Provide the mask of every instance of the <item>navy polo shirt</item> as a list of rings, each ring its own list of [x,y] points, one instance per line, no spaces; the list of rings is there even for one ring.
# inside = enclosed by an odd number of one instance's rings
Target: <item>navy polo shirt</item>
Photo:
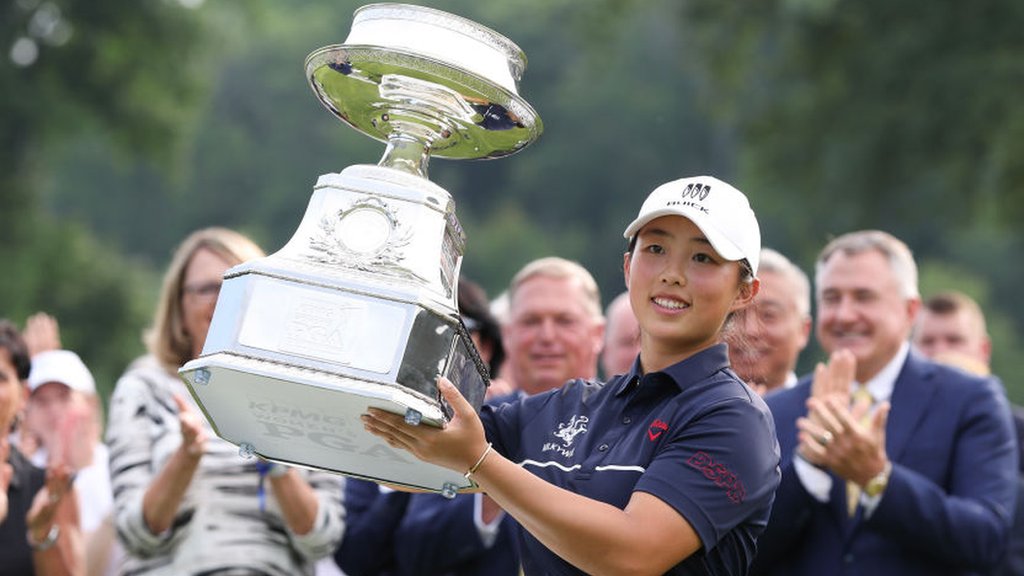
[[[770,411],[760,397],[748,387],[729,368],[726,345],[718,343],[662,371],[640,375],[638,360],[629,373],[614,378],[605,385],[576,379],[555,390],[496,407],[486,406],[481,413],[487,436],[501,454],[549,482],[587,497],[624,509],[634,491],[649,492],[674,508],[690,523],[702,541],[702,549],[673,568],[668,574],[745,574],[756,552],[756,539],[765,528],[780,477],[778,444]],[[519,528],[523,566],[526,574],[583,574]]]

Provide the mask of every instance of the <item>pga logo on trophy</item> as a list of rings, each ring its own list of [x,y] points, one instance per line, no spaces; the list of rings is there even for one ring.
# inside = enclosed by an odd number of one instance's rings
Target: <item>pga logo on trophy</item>
[[[474,485],[459,473],[421,462],[364,432],[359,416],[372,406],[405,415],[408,422],[442,427],[450,416],[436,389],[436,376],[446,376],[478,410],[488,384],[487,372],[457,312],[457,283],[465,242],[450,194],[426,178],[429,156],[459,159],[497,158],[517,152],[538,138],[543,126],[535,111],[517,93],[517,85],[527,61],[522,51],[504,36],[466,19],[431,8],[399,4],[373,4],[357,9],[346,43],[317,49],[305,61],[306,76],[315,94],[330,112],[357,130],[387,144],[378,165],[356,165],[319,178],[301,224],[289,242],[273,255],[237,266],[227,271],[202,356],[184,365],[179,372],[219,436],[239,446],[243,455],[455,495],[456,490]]]

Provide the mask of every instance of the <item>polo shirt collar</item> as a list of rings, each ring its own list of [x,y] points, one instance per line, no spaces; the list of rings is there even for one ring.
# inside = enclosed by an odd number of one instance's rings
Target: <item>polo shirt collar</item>
[[[646,377],[652,377],[659,374],[666,375],[682,390],[706,379],[715,373],[729,367],[728,348],[724,343],[718,343],[696,353],[687,358],[660,371],[644,374],[641,367],[639,354],[634,361],[632,368],[622,379],[619,383],[615,395],[620,396],[633,389],[636,383]]]

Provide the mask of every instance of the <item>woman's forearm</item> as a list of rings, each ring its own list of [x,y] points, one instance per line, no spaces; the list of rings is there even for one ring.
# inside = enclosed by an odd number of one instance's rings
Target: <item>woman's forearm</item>
[[[499,455],[493,453],[473,475],[475,481],[528,531],[547,547],[573,565],[590,574],[662,574],[697,550],[701,543],[692,528],[676,511],[660,500],[648,494],[636,493],[625,510],[571,492],[549,483]]]
[[[282,516],[292,532],[298,535],[305,535],[313,529],[317,515],[319,503],[315,492],[309,484],[299,473],[292,469],[288,469],[286,473],[276,477],[270,476],[270,481],[274,495],[281,509]]]
[[[174,454],[146,490],[143,499],[143,515],[147,526],[154,535],[162,533],[170,528],[201,459],[202,455],[189,454],[183,445]]]

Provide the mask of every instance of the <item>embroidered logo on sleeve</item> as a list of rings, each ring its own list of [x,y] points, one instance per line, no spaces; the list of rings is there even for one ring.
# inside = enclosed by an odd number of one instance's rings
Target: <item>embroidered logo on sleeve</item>
[[[542,451],[547,451],[554,450],[566,457],[571,457],[575,450],[572,446],[577,436],[586,432],[589,420],[587,416],[574,415],[568,422],[563,422],[558,425],[558,430],[552,433],[557,437],[563,441],[561,447],[557,443],[549,442],[544,444]]]
[[[659,419],[655,419],[650,425],[647,433],[649,438],[652,442],[656,440],[669,428],[667,423]]]
[[[713,481],[718,486],[724,489],[729,499],[736,504],[742,503],[745,497],[745,489],[739,478],[725,466],[715,462],[706,452],[696,452],[687,460],[687,464],[701,471],[705,477]]]

